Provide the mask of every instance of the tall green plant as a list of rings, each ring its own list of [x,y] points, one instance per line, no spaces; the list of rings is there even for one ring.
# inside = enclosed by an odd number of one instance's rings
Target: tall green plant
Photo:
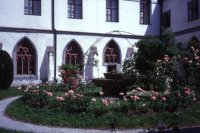
[[[3,89],[8,89],[13,81],[13,64],[12,60],[10,56],[6,51],[0,50],[0,87],[1,91]]]

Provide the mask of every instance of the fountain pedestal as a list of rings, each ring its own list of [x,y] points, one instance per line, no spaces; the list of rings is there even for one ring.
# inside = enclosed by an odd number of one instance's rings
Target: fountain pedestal
[[[93,82],[96,86],[101,87],[102,87],[102,92],[103,90],[104,94],[103,96],[108,97],[119,97],[119,93],[123,92],[126,96],[127,88],[127,87],[131,86],[135,81],[134,79],[127,78],[123,78],[122,75],[122,73],[106,73],[103,75],[107,78],[98,78],[92,79]]]

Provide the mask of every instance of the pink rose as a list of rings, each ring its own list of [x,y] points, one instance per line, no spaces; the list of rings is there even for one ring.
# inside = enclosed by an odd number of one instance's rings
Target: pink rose
[[[72,95],[74,94],[74,91],[73,90],[69,90],[69,94]]]
[[[48,96],[52,96],[53,94],[51,92],[47,92],[47,94]]]
[[[93,97],[92,102],[96,102],[96,99],[94,98]]]
[[[155,101],[157,97],[156,96],[152,96],[151,98],[154,102]]]
[[[166,97],[161,97],[162,102],[163,101],[166,101]]]
[[[122,92],[120,92],[119,95],[122,96],[125,94]]]
[[[136,96],[132,96],[131,98],[135,101],[140,100],[140,97]]]
[[[69,93],[66,92],[65,95],[67,97],[69,97]]]
[[[99,92],[100,96],[104,95],[105,94],[101,91]]]
[[[193,63],[193,60],[189,60],[188,63],[191,64]]]
[[[158,96],[158,92],[154,91],[151,91],[152,95],[154,96]]]
[[[143,89],[139,87],[137,87],[136,90],[139,91],[143,91]]]
[[[103,104],[107,106],[108,105],[108,101],[106,99],[102,99]]]

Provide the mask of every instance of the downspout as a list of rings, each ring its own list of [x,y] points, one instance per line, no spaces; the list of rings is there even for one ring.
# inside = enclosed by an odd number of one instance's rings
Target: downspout
[[[56,78],[56,74],[57,60],[57,36],[55,26],[55,2],[56,1],[52,0],[52,5],[51,3],[52,6],[51,15],[52,13],[51,20],[52,18],[51,22],[52,20],[52,25],[53,39],[54,53],[54,81],[57,82]]]
[[[159,0],[160,10],[160,36],[162,41],[162,26],[163,14],[162,16],[163,12],[163,0]]]

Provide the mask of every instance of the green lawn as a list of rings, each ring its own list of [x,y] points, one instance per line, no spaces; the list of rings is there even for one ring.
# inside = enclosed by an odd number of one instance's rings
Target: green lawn
[[[183,110],[179,110],[179,111],[173,113],[165,112],[154,112],[150,114],[142,114],[139,112],[135,112],[135,114],[126,115],[122,113],[118,112],[109,112],[107,113],[103,116],[96,116],[92,113],[88,112],[75,113],[71,113],[59,112],[43,108],[34,108],[24,104],[20,99],[11,104],[6,110],[7,114],[14,118],[24,121],[33,123],[38,124],[53,126],[69,127],[84,128],[108,129],[109,129],[112,123],[114,123],[117,128],[128,129],[141,128],[141,127],[146,129],[149,127],[154,127],[161,121],[169,125],[174,124],[178,123],[179,128],[180,127],[197,125],[199,124],[200,116],[200,106],[199,104],[195,104],[188,108]]]
[[[178,123],[178,126],[182,127],[183,126],[191,126],[199,124],[200,116],[200,106],[198,103],[191,106],[186,109],[179,110],[173,113],[165,112],[153,112],[149,114],[143,114],[140,112],[130,113],[127,117],[124,113],[116,112],[111,111],[102,116],[96,116],[92,113],[88,112],[73,113],[59,112],[56,110],[51,110],[44,108],[35,108],[25,105],[20,99],[10,104],[6,111],[8,115],[14,118],[24,121],[33,123],[38,124],[53,126],[70,127],[87,128],[108,129],[114,123],[117,128],[124,128],[126,129],[155,127],[159,121],[163,121],[167,125],[174,123]],[[11,88],[8,90],[0,90],[0,99],[3,99],[7,97],[19,95],[23,93],[15,88]],[[85,90],[84,95],[91,95],[95,97],[99,93],[99,88]],[[0,132],[7,133],[19,133],[17,132],[4,129],[0,128]],[[60,93],[62,92],[57,92]]]
[[[19,90],[15,87],[11,87],[7,90],[0,90],[0,100],[8,97],[21,95],[22,94],[21,90]]]
[[[0,100],[10,97],[15,96],[21,95],[23,93],[15,87],[11,87],[7,90],[0,90]],[[0,128],[0,133],[23,133],[21,132],[15,131],[2,128]]]

